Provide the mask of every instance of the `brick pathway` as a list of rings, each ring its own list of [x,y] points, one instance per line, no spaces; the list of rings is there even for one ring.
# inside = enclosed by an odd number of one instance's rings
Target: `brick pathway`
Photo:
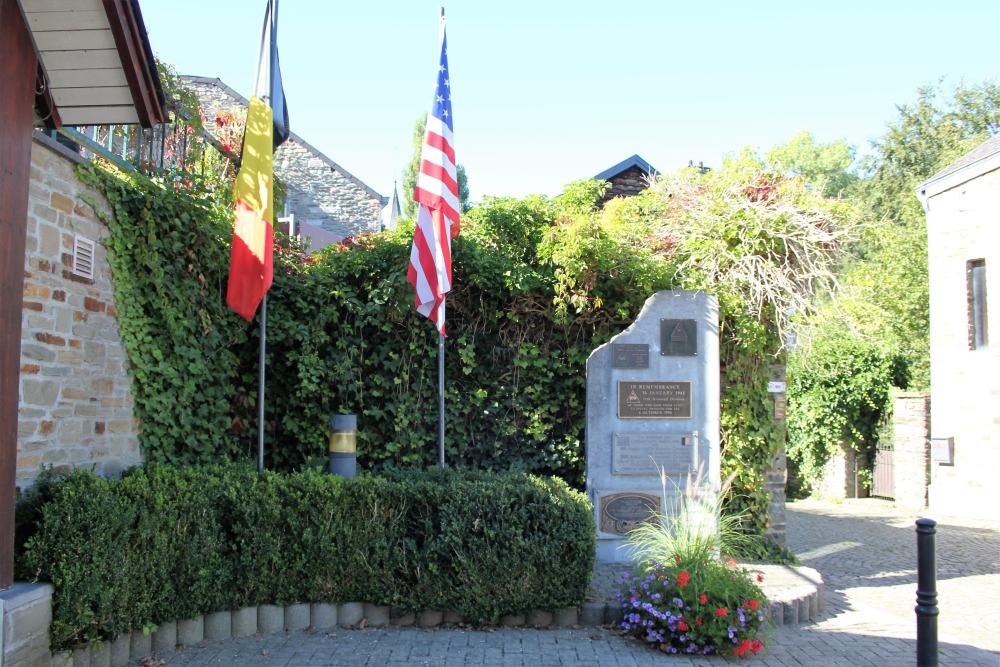
[[[766,655],[744,660],[723,656],[691,658],[661,654],[600,628],[547,630],[501,629],[490,631],[401,629],[341,630],[330,633],[299,632],[205,644],[164,655],[165,665],[180,667],[236,665],[276,667],[312,666],[493,665],[513,666],[636,667],[647,665],[690,667],[733,663],[782,667],[899,667],[915,665],[915,624],[916,557],[914,515],[878,501],[870,500],[833,504],[808,501],[788,506],[788,542],[806,565],[819,571],[826,582],[826,609],[818,621],[775,629]],[[1000,667],[1000,523],[930,516],[939,522],[937,540],[940,665]]]

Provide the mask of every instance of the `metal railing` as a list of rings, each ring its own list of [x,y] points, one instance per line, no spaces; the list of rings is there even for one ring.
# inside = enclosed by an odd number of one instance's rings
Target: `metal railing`
[[[117,125],[87,126],[72,128],[66,127],[47,132],[53,138],[88,159],[100,158],[108,161],[125,170],[154,171],[162,170],[225,174],[238,167],[238,158],[223,147],[217,139],[204,130],[197,131],[189,125],[179,122],[174,122],[147,129],[134,125]]]

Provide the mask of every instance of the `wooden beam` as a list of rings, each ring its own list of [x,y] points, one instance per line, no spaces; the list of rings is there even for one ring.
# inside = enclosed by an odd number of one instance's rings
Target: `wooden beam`
[[[123,68],[133,94],[133,100],[141,123],[145,128],[164,122],[165,115],[161,105],[162,93],[154,59],[141,20],[137,3],[132,0],[103,0]]]
[[[0,144],[0,238],[0,591],[9,588],[13,582],[14,534],[14,509],[16,474],[21,330],[26,237],[36,76],[38,64],[32,39],[23,19],[17,0],[0,0],[0,124],[4,137]]]

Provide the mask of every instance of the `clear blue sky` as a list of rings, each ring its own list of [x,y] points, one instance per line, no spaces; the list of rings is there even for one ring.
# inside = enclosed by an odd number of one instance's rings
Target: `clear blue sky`
[[[749,145],[767,151],[805,128],[820,142],[844,139],[864,153],[895,116],[895,105],[914,102],[917,88],[946,76],[946,82],[1000,80],[1000,53],[997,48],[1000,0],[932,1],[846,0],[830,3],[777,0],[770,2],[551,2],[544,0],[451,0],[446,4],[457,160],[466,166],[473,201],[485,196],[557,195],[564,183],[594,175],[636,153],[663,172],[694,161],[716,166],[725,154]],[[280,0],[278,41],[292,130],[384,196],[411,156],[412,123],[429,109],[437,62],[439,1],[417,0],[342,2],[335,0]],[[265,1],[261,0],[140,0],[153,51],[183,74],[217,77],[245,96],[249,95]]]

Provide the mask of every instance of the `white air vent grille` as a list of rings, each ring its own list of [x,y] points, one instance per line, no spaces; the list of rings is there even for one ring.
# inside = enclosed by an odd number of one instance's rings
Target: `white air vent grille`
[[[79,236],[75,236],[74,243],[73,262],[73,266],[72,270],[75,275],[90,279],[94,279],[94,268],[95,242],[84,237]]]

